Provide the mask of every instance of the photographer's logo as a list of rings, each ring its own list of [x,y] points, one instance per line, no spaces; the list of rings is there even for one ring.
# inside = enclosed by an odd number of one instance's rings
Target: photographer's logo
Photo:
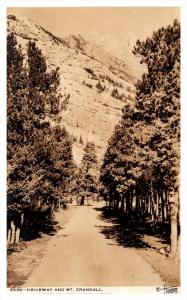
[[[177,287],[164,285],[163,287],[156,287],[156,291],[159,292],[163,292],[165,294],[174,294],[178,293],[178,288]]]

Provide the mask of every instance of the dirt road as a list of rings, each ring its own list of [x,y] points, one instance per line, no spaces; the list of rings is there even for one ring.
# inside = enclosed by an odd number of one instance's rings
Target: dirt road
[[[38,287],[53,286],[57,287],[70,286],[152,286],[163,285],[161,278],[141,256],[137,254],[136,249],[130,248],[125,248],[113,243],[104,236],[99,230],[104,226],[113,226],[99,218],[100,213],[95,206],[83,206],[75,210],[75,212],[64,228],[59,231],[56,235],[52,237],[48,245],[48,249],[40,264],[33,272],[24,285],[26,287]]]

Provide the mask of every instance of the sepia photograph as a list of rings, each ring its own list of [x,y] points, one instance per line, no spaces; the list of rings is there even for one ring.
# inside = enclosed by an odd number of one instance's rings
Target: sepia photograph
[[[133,7],[7,7],[7,20],[7,288],[11,291],[46,291],[74,293],[79,292],[101,293],[116,291],[121,291],[145,288],[156,294],[178,294],[181,285],[180,264],[180,243],[181,223],[180,206],[180,107],[181,87],[180,78],[181,66],[180,62],[181,52],[180,7]]]

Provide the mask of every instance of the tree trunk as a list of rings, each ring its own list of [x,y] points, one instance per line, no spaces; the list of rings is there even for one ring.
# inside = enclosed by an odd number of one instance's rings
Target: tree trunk
[[[157,190],[155,193],[156,197],[156,218],[158,221],[159,215],[159,198]]]
[[[177,251],[178,241],[178,193],[173,191],[172,192],[170,195],[169,204],[170,202],[170,224],[171,228],[170,239],[170,255],[173,259],[174,258]]]
[[[124,197],[125,196],[121,195],[121,210],[124,211]]]
[[[119,208],[120,198],[119,200],[119,195],[117,193],[115,196],[116,201],[115,202],[115,208],[118,209]]]
[[[127,207],[126,198],[126,194],[123,194],[122,196],[124,203],[124,209],[123,210],[126,215]]]
[[[132,210],[132,193],[130,189],[129,194],[129,214],[131,214]]]
[[[12,231],[11,227],[9,228],[8,229],[8,238],[7,239],[8,243],[10,243],[12,235]]]
[[[136,203],[135,207],[135,211],[138,212],[139,210],[139,198],[137,190],[135,190],[135,194],[136,202],[134,203]]]
[[[15,233],[15,242],[18,243],[20,242],[20,229],[21,228],[17,227]]]
[[[134,189],[132,189],[132,200],[133,198],[132,203],[132,209],[133,211],[136,210],[136,193]]]
[[[126,192],[126,213],[128,214],[130,210],[130,196],[129,192],[130,191]]]
[[[13,244],[14,244],[16,240],[16,226],[14,221],[11,221],[11,228],[10,243]]]
[[[162,222],[163,224],[165,221],[165,204],[163,192],[163,189],[160,190],[160,194],[161,208]]]
[[[165,196],[165,200],[164,213],[165,219],[167,222],[168,218],[168,202],[167,191],[166,189],[164,194]]]

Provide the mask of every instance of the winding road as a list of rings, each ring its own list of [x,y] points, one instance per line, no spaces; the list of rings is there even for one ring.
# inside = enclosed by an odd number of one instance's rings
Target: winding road
[[[81,206],[76,209],[64,227],[57,232],[50,240],[47,246],[47,252],[36,269],[32,273],[24,285],[26,287],[47,287],[80,286],[125,286],[159,286],[164,284],[159,275],[152,268],[137,252],[135,248],[125,248],[106,238],[101,232],[101,228],[114,225],[100,218],[99,204],[98,206]],[[63,211],[60,217],[63,218]]]

